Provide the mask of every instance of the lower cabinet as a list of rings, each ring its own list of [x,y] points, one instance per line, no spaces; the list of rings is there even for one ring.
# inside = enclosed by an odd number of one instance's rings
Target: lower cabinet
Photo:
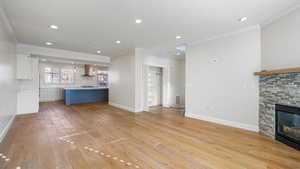
[[[108,100],[108,89],[65,89],[64,92],[64,97],[65,103],[66,105],[82,103],[101,102],[107,102]]]

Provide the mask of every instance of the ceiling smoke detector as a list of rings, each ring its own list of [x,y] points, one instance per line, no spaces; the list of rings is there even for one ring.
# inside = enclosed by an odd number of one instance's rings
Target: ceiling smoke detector
[[[52,30],[53,29],[57,30],[58,28],[58,26],[56,25],[51,25],[49,26]]]
[[[53,43],[51,42],[46,42],[45,44],[49,46],[53,45]]]
[[[138,24],[142,23],[142,20],[141,19],[137,19],[134,21]]]
[[[247,17],[243,17],[238,19],[239,22],[243,22],[247,21],[248,18]]]

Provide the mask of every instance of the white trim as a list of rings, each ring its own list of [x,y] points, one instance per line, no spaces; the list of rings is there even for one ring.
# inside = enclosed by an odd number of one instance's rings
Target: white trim
[[[135,112],[134,108],[127,106],[115,103],[111,102],[109,102],[109,105],[122,109],[132,112]]]
[[[12,25],[6,14],[6,12],[1,6],[0,8],[0,16],[3,20],[4,27],[5,25],[9,31],[9,32],[13,38],[14,42],[17,43],[18,43],[14,29],[12,26]],[[0,4],[1,5],[1,1]]]
[[[11,116],[11,118],[7,124],[2,131],[0,135],[0,144],[2,142],[10,128],[15,118],[15,116],[14,114],[12,118]]]
[[[136,113],[143,112],[145,110],[140,108],[138,110],[137,108],[133,111],[132,112]]]
[[[188,117],[197,119],[207,121],[224,125],[229,126],[246,130],[257,132],[259,131],[258,126],[246,124],[232,121],[221,119],[216,118],[212,117],[206,116],[190,113],[186,113],[185,116]]]
[[[259,25],[262,27],[262,28],[270,24],[271,24],[276,21],[283,17],[288,15],[296,10],[300,8],[300,4],[299,4],[297,5],[296,5],[288,9],[283,11],[276,15],[275,15],[272,17],[268,19]]]
[[[148,71],[144,73],[148,73],[149,66],[158,67],[162,68],[162,88],[162,106],[165,107],[172,107],[169,105],[169,101],[168,97],[169,93],[169,88],[171,88],[167,85],[169,80],[170,69],[169,66],[159,64],[155,63],[144,63],[143,65],[147,70]],[[147,103],[148,87],[147,79],[145,78],[143,80],[143,95],[144,93],[142,100],[143,98],[145,103],[143,106],[143,110],[145,111],[149,111],[149,107]],[[144,77],[148,77],[147,76],[147,74],[144,74]],[[136,112],[140,112],[142,111],[138,111]]]
[[[179,108],[185,108],[185,104],[173,104],[175,105],[171,105],[170,107]]]
[[[224,38],[231,37],[231,36],[240,34],[246,32],[253,30],[260,29],[260,25],[255,25],[251,26],[237,30],[230,32],[225,33],[217,35],[202,39],[198,41],[191,42],[187,47],[198,45],[199,45],[208,41],[210,41]]]

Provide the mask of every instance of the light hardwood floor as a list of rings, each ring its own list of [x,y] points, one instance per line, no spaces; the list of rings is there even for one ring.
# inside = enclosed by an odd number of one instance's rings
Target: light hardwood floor
[[[137,168],[144,169],[300,169],[300,152],[278,142],[255,133],[198,120],[181,117],[176,109],[164,109],[156,108],[147,113],[136,114],[115,108],[103,103],[84,104],[68,106],[64,106],[61,102],[41,103],[40,112],[36,114],[17,116],[9,132],[4,140],[0,145],[0,152],[6,155],[11,160],[7,162],[0,158],[0,169],[14,169],[19,166],[23,169],[129,169]]]

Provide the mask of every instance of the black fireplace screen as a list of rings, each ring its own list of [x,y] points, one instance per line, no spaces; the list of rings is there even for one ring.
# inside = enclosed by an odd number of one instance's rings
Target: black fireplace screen
[[[276,105],[276,139],[285,143],[298,149],[300,148],[300,108],[293,107],[280,105]]]
[[[300,141],[300,114],[292,114],[280,111],[278,111],[278,131],[280,134],[285,135],[293,139]]]

